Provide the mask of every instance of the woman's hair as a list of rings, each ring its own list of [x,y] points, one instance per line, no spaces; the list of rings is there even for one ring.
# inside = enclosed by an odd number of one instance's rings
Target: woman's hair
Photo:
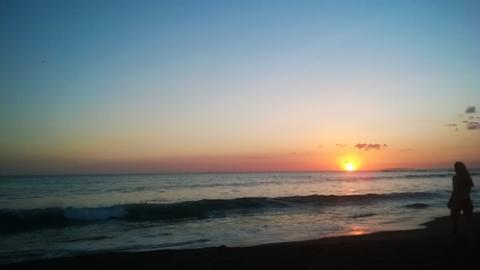
[[[464,163],[462,162],[457,161],[454,165],[456,175],[461,179],[463,185],[469,187],[473,187],[474,185],[471,177]]]

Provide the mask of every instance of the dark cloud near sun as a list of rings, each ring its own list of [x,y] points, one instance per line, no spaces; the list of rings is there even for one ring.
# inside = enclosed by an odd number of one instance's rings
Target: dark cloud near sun
[[[373,150],[380,150],[387,147],[387,144],[383,144],[375,143],[374,144],[368,143],[359,143],[355,145],[355,149],[356,148],[360,150],[366,150],[364,151]]]
[[[469,106],[465,111],[465,113],[469,114],[474,113],[478,112],[476,111],[476,107],[474,106]]]

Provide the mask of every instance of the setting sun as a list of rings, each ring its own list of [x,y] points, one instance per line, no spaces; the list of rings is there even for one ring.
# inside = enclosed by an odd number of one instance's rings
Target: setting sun
[[[341,170],[350,172],[359,170],[362,166],[363,162],[361,161],[363,160],[358,153],[351,152],[338,157],[337,162],[338,165]]]
[[[350,162],[346,162],[345,164],[345,168],[343,168],[347,171],[354,171],[355,169],[355,168],[354,164]]]

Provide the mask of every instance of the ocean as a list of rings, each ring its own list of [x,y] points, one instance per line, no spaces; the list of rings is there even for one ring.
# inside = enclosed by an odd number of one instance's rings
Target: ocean
[[[164,249],[178,249],[217,246],[245,246],[269,243],[305,240],[340,235],[356,235],[379,231],[413,229],[436,217],[448,215],[449,211],[446,206],[451,190],[451,178],[453,171],[436,170],[428,171],[402,171],[365,172],[259,173],[225,173],[128,175],[0,177],[0,264],[47,258],[119,251],[131,252]],[[471,196],[477,208],[480,202],[480,194],[475,187]],[[471,173],[477,188],[480,184],[480,170],[473,170]]]

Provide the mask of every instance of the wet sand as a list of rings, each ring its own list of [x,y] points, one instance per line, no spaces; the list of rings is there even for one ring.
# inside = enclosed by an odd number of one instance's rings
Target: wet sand
[[[134,253],[115,253],[88,255],[28,262],[0,266],[4,269],[157,269],[458,269],[464,266],[475,270],[480,264],[480,213],[475,213],[473,224],[473,236],[468,237],[467,228],[462,223],[460,235],[455,238],[451,235],[450,219],[446,217],[439,218],[426,224],[426,228],[422,229],[403,231],[382,232],[357,236],[345,236],[298,242],[293,242],[234,248],[222,247],[176,250],[168,250]]]

